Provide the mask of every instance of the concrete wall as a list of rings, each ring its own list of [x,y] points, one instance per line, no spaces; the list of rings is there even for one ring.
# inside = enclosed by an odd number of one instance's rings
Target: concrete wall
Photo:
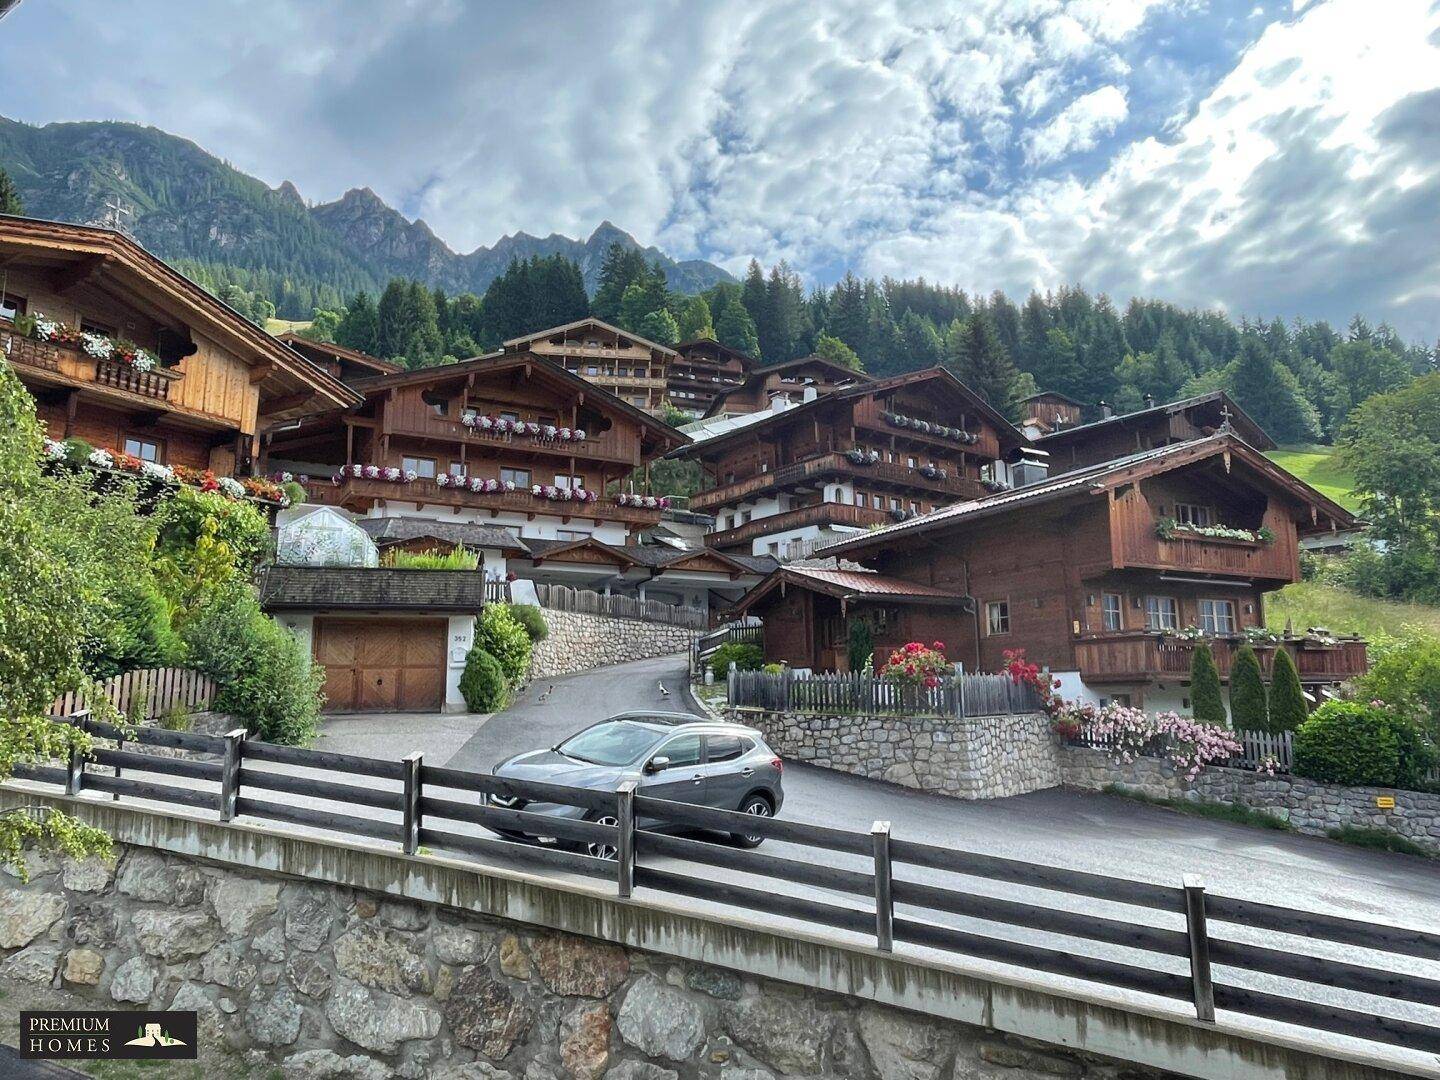
[[[790,759],[963,799],[983,799],[1005,797],[1060,785],[1059,748],[1044,714],[953,719],[946,718],[780,713],[746,708],[728,710],[726,716],[759,729],[774,750]]]
[[[1297,832],[1321,836],[1346,825],[1389,831],[1440,855],[1440,795],[1391,789],[1344,787],[1281,774],[1272,777],[1245,770],[1212,767],[1202,770],[1193,783],[1188,783],[1166,760],[1144,757],[1127,764],[1116,764],[1106,751],[1066,746],[1059,753],[1064,784],[1088,790],[1100,790],[1112,783],[1151,797],[1237,804],[1265,811],[1288,822]],[[1394,798],[1394,809],[1377,807],[1379,797]]]
[[[865,1080],[1038,1080],[1042,1077],[1142,1078],[1174,1074],[1229,1080],[1367,1080],[1401,1075],[1420,1055],[1314,1050],[1298,1037],[1193,1020],[1180,1005],[1128,1003],[1057,987],[1042,975],[997,977],[986,966],[886,954],[802,929],[778,931],[738,913],[715,916],[660,896],[618,902],[609,883],[566,882],[429,855],[414,857],[267,827],[221,823],[101,801],[57,797],[0,786],[0,810],[28,804],[58,805],[116,837],[120,862],[64,866],[32,856],[30,884],[0,878],[0,979],[13,994],[48,985],[72,991],[76,1006],[130,1003],[198,1010],[206,1036],[243,1050],[252,1065],[279,1064],[286,1077],[442,1077],[448,1080],[772,1080],[778,1073]]]
[[[536,644],[532,652],[531,679],[553,677],[610,665],[686,652],[698,632],[685,628],[668,624],[541,608],[550,631],[547,639]]]

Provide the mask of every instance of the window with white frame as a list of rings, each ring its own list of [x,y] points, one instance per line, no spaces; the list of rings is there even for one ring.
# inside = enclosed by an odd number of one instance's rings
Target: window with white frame
[[[1108,631],[1118,631],[1123,629],[1123,598],[1120,594],[1106,593],[1102,595],[1102,612],[1103,628]]]
[[[415,473],[419,478],[432,479],[436,476],[437,459],[411,456],[402,456],[402,468],[406,471]]]
[[[1200,628],[1208,634],[1221,635],[1230,635],[1235,633],[1237,629],[1235,606],[1233,601],[1217,599],[1202,599],[1198,601],[1199,622]]]
[[[1145,598],[1146,628],[1150,630],[1174,630],[1179,628],[1178,601],[1173,597],[1151,595]]]
[[[568,490],[572,490],[584,487],[584,477],[581,475],[574,475],[570,476],[557,474],[554,478],[554,486]]]
[[[1010,617],[1008,601],[992,601],[986,603],[986,623],[988,636],[1004,635],[1010,633]]]
[[[1175,507],[1175,519],[1177,523],[1201,527],[1208,527],[1215,524],[1213,509],[1209,505],[1190,503],[1177,503]]]

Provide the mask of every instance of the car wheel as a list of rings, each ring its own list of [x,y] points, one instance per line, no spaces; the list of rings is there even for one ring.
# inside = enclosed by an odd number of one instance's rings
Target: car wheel
[[[773,816],[773,808],[768,798],[760,793],[748,797],[740,808],[740,812],[751,816],[767,818]],[[764,836],[754,835],[737,834],[732,834],[732,840],[739,846],[746,848],[756,848],[764,841]]]
[[[614,861],[618,854],[617,847],[613,844],[609,844],[601,842],[590,842],[585,844],[585,853],[594,858]],[[618,819],[613,815],[603,814],[589,819],[595,824],[614,828],[618,826]]]

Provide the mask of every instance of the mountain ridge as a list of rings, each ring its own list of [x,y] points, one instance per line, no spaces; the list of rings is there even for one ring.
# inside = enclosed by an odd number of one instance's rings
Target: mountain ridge
[[[334,307],[361,288],[377,292],[393,277],[413,278],[447,291],[480,293],[515,259],[561,254],[576,261],[592,294],[610,242],[642,250],[648,260],[660,261],[674,290],[695,293],[733,276],[705,260],[676,260],[654,246],[647,247],[606,219],[583,241],[554,232],[543,238],[519,231],[463,254],[452,250],[423,219],[408,219],[367,185],[354,186],[335,200],[311,204],[288,178],[272,188],[189,140],[158,128],[117,121],[73,121],[34,126],[0,116],[0,166],[10,174],[30,215],[85,224],[105,224],[111,201],[131,211],[122,224],[140,243],[211,287],[226,283],[267,294],[283,317],[308,318],[314,306]]]

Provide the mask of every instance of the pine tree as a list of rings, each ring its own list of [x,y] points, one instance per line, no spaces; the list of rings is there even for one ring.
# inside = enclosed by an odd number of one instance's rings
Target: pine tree
[[[900,346],[906,370],[918,370],[939,365],[944,358],[944,345],[938,332],[931,321],[907,309],[899,323]]]
[[[1239,355],[1225,370],[1223,381],[1241,407],[1277,442],[1315,442],[1321,435],[1317,411],[1304,399],[1294,375],[1269,355],[1260,336],[1252,331],[1243,336]]]
[[[1248,643],[1242,645],[1236,650],[1232,663],[1229,692],[1231,723],[1237,731],[1265,731],[1269,729],[1267,696],[1260,664],[1253,648]]]
[[[758,363],[762,359],[754,323],[739,296],[732,293],[726,296],[726,303],[716,322],[716,335],[720,343],[745,354]]]
[[[0,168],[0,214],[17,215],[24,215],[24,208],[17,189],[9,176],[4,170]]]
[[[762,354],[776,361],[781,358],[772,355],[771,350],[775,345],[774,323],[770,302],[770,297],[763,271],[757,260],[751,258],[740,291],[740,298],[755,327],[757,339]]]
[[[715,338],[715,330],[710,307],[704,297],[698,296],[683,298],[677,318],[678,331],[681,341],[690,341],[702,338]]]
[[[868,324],[863,283],[848,271],[845,276],[835,286],[829,298],[828,310],[823,326],[824,332],[839,339],[863,358],[866,354]]]
[[[1288,651],[1277,647],[1275,656],[1269,702],[1269,731],[1276,734],[1297,729],[1308,718],[1308,708],[1296,666]]]
[[[595,295],[590,306],[595,317],[614,325],[619,318],[625,289],[646,274],[647,270],[643,254],[639,251],[616,242],[609,247],[604,259]]]
[[[1008,416],[1014,411],[1017,371],[1001,344],[987,312],[978,311],[962,323],[953,324],[949,340],[946,344],[945,364],[965,383],[998,411]]]
[[[1196,721],[1222,726],[1226,724],[1226,711],[1223,699],[1219,674],[1210,647],[1205,644],[1196,644],[1192,651],[1190,676],[1191,684],[1192,716]]]

